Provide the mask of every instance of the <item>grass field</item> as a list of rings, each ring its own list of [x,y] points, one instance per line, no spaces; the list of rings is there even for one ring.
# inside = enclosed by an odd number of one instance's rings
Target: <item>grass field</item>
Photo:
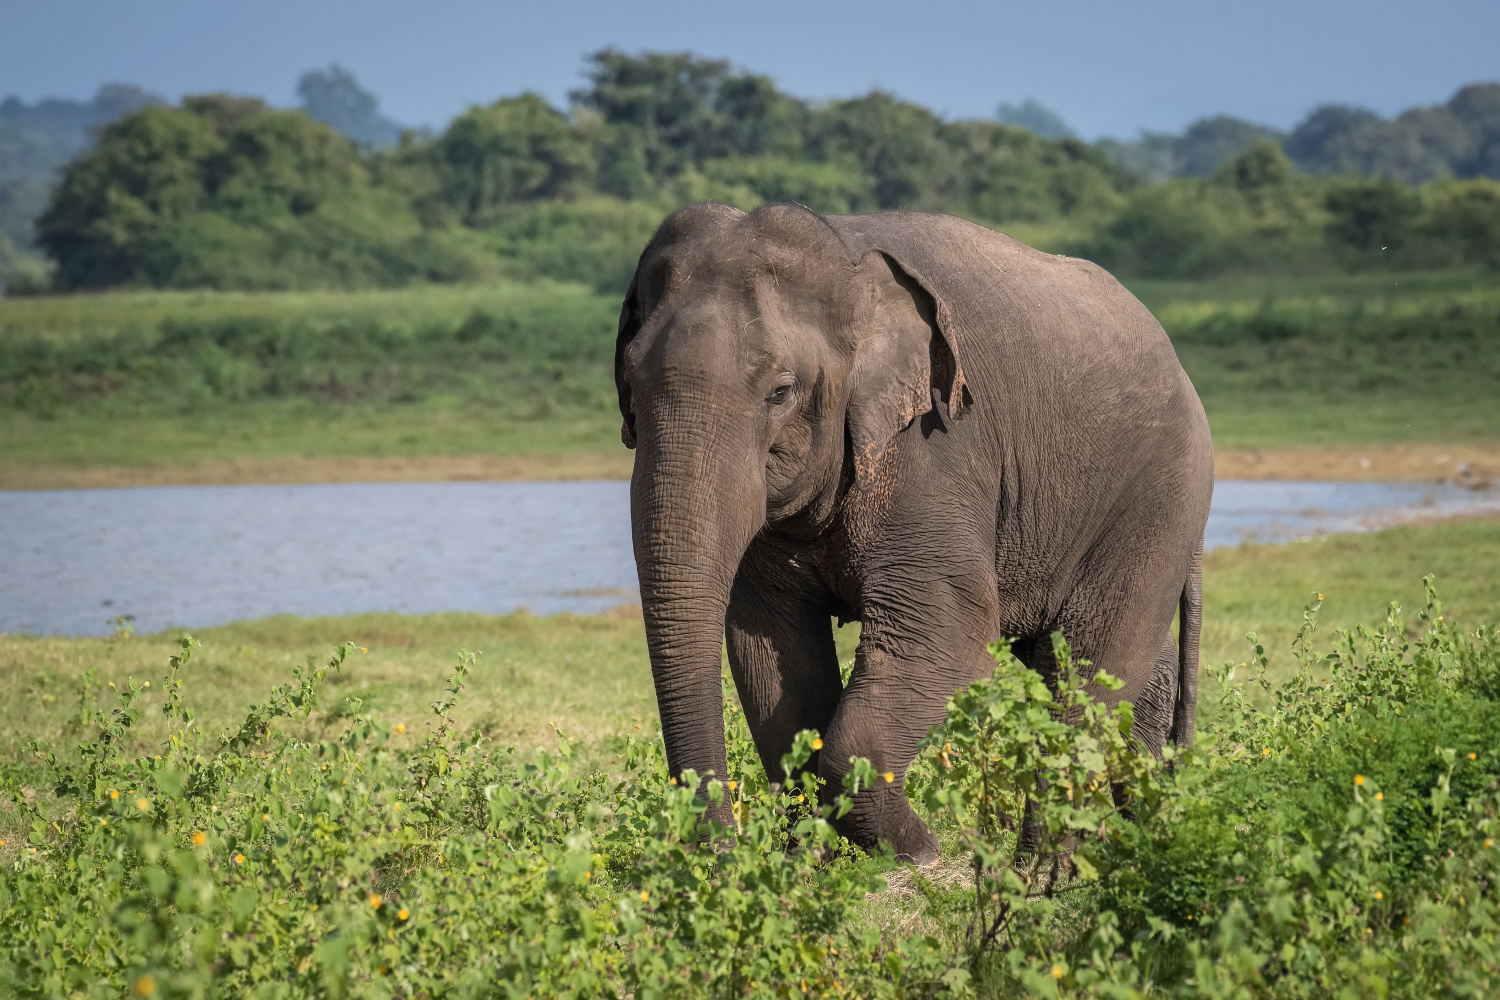
[[[483,287],[433,287],[396,291],[301,293],[132,293],[0,301],[0,488],[169,482],[626,475],[630,457],[620,449],[610,366],[617,301],[576,284],[499,284]],[[1133,290],[1161,317],[1205,403],[1228,474],[1438,478],[1462,463],[1500,475],[1500,277],[1431,274],[1362,276],[1304,281],[1243,279],[1196,282],[1131,282]],[[1267,466],[1264,452],[1287,456]],[[1237,461],[1258,452],[1260,464]]]

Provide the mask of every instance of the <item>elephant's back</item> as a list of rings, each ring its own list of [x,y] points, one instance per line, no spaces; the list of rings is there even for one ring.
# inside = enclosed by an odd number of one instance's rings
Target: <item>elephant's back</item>
[[[872,248],[890,252],[929,289],[944,298],[952,317],[968,382],[979,407],[984,396],[1029,400],[1045,397],[1053,413],[1155,421],[1179,412],[1206,435],[1198,399],[1162,327],[1146,307],[1105,270],[1088,261],[1042,253],[1010,237],[954,216],[894,212],[827,218],[854,260]]]
[[[834,216],[827,219],[855,260],[872,248],[891,252],[928,287],[945,299],[961,335],[972,349],[982,349],[987,342],[1032,352],[1038,361],[1057,356],[1087,365],[1091,355],[1114,364],[1169,355],[1175,368],[1175,353],[1159,324],[1141,302],[1106,271],[1089,261],[1044,253],[1006,235],[954,216],[903,212],[888,212],[861,216]]]

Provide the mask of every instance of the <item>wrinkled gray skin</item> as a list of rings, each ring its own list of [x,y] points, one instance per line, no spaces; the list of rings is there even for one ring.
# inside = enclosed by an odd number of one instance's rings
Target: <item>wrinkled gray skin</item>
[[[798,207],[772,206],[748,214],[719,204],[696,204],[668,217],[644,252],[622,310],[615,361],[625,443],[638,449],[631,488],[634,543],[652,668],[671,773],[726,774],[719,674],[721,639],[763,764],[773,777],[798,730],[819,729],[825,746],[811,763],[835,793],[853,755],[898,778],[861,793],[840,829],[861,845],[887,840],[901,857],[923,864],[937,858],[939,845],[904,797],[904,776],[918,744],[956,690],[993,670],[985,645],[1002,636],[1017,638],[1016,654],[1044,675],[1055,674],[1049,635],[1060,628],[1078,653],[1126,682],[1104,700],[1135,702],[1138,739],[1151,749],[1191,742],[1196,695],[1202,537],[1212,490],[1212,445],[1203,409],[1162,328],[1140,303],[1097,265],[1050,256],[956,217],[907,213],[825,218]],[[852,679],[842,688],[829,616],[863,623]],[[1180,603],[1184,625],[1180,651],[1170,629]]]

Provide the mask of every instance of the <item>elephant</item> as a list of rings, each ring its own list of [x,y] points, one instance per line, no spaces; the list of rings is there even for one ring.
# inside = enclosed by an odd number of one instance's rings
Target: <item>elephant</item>
[[[670,774],[726,775],[721,673],[724,648],[752,738],[770,776],[800,730],[817,729],[823,746],[808,763],[835,794],[854,757],[867,758],[889,780],[859,792],[837,829],[857,845],[887,844],[904,861],[925,865],[940,856],[937,840],[905,798],[905,774],[954,692],[995,670],[987,645],[1007,636],[1021,661],[1056,682],[1051,634],[1060,629],[1078,655],[1125,681],[1119,691],[1090,690],[1108,703],[1134,702],[1136,740],[1152,751],[1193,741],[1201,605],[1202,540],[1213,487],[1213,449],[1204,409],[1159,322],[1126,288],[1092,262],[1047,254],[958,217],[905,211],[829,217],[797,205],[767,205],[750,212],[707,201],[680,208],[662,223],[642,254],[621,308],[614,361],[624,444],[636,450],[630,489],[632,533],[650,661]],[[852,674],[844,686],[833,640],[833,619],[862,623]],[[730,820],[723,802],[709,804],[708,818]]]

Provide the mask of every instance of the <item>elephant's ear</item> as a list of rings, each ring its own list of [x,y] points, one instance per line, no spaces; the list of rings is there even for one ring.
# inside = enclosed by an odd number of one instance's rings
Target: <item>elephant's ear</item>
[[[643,318],[640,311],[637,274],[632,280],[623,301],[618,323],[614,362],[614,372],[619,405],[622,415],[621,439],[626,447],[632,449],[636,448],[635,416],[630,386],[624,380],[622,370],[625,351],[641,329]]]
[[[878,249],[866,252],[857,267],[857,278],[873,289],[874,303],[861,330],[856,334],[855,359],[852,367],[847,419],[857,483],[866,488],[874,482],[879,461],[894,437],[915,418],[928,412],[939,400],[947,406],[949,420],[958,420],[973,402],[964,378],[953,321],[947,304],[921,275],[905,266],[889,253]]]

